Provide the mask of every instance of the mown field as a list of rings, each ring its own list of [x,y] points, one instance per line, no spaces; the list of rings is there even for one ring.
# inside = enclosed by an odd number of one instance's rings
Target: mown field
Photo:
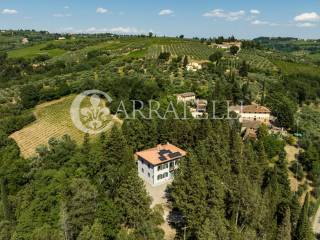
[[[60,99],[41,104],[35,107],[34,112],[37,119],[35,122],[17,132],[13,133],[10,137],[14,139],[17,143],[20,148],[21,152],[24,157],[29,157],[34,155],[36,148],[40,145],[46,145],[49,139],[53,137],[59,138],[67,134],[78,143],[82,143],[84,137],[84,133],[77,129],[74,125],[71,119],[70,114],[70,108],[75,96],[71,95]],[[89,106],[89,98],[84,100],[84,106]]]

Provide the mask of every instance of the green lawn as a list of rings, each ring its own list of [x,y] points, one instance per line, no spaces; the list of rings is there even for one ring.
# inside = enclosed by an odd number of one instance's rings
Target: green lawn
[[[21,57],[28,58],[32,58],[39,55],[46,54],[52,57],[61,55],[66,52],[66,51],[62,49],[40,50],[45,47],[48,43],[41,43],[43,44],[39,44],[32,46],[26,47],[10,51],[8,53],[9,58],[17,58]]]

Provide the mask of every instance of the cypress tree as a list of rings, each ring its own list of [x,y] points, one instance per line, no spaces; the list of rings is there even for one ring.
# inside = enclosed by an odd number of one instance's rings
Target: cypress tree
[[[277,240],[291,240],[291,224],[290,217],[291,219],[290,209],[291,208],[287,207],[285,214],[279,227],[278,226]]]
[[[1,198],[2,202],[3,212],[4,219],[8,221],[11,220],[11,212],[9,203],[8,198],[7,185],[7,181],[5,177],[3,177],[0,179],[1,189]]]
[[[83,144],[82,147],[81,152],[84,154],[88,154],[90,151],[90,142],[89,135],[87,132],[84,136]]]
[[[183,65],[185,68],[189,63],[187,54],[184,58]]]
[[[303,206],[301,210],[297,225],[295,237],[294,239],[297,240],[314,240],[314,237],[311,229],[308,212],[309,210],[309,193],[307,193]]]

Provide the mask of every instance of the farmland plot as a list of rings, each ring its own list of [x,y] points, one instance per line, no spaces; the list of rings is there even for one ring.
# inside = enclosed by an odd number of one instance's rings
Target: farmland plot
[[[158,45],[154,45],[149,48],[147,54],[147,58],[152,58],[154,59],[158,57],[161,52],[167,52],[171,53],[171,55],[175,57],[178,56],[182,56],[186,55],[190,57],[191,59],[200,60],[207,60],[210,55],[214,52],[214,50],[206,45],[199,43],[173,43],[175,44]]]
[[[57,138],[61,138],[62,136],[67,134],[78,143],[80,143],[83,141],[84,133],[77,129],[73,124],[70,115],[70,107],[75,96],[69,96],[63,98],[38,105],[34,110],[37,120],[33,123],[17,132],[13,133],[10,137],[14,139],[17,143],[24,157],[29,157],[34,155],[36,148],[40,145],[46,145],[49,139],[53,137]],[[84,104],[89,106],[89,99],[86,99]],[[110,117],[110,121],[114,121],[111,115]]]
[[[240,50],[239,56],[240,60],[244,60],[250,65],[251,69],[253,69],[261,71],[267,71],[274,72],[278,69],[276,65],[271,62],[268,58],[261,56],[256,52],[255,51],[243,50],[241,52]]]

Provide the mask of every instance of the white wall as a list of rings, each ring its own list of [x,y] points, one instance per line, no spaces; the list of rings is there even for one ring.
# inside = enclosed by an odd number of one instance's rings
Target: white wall
[[[147,162],[140,159],[138,159],[138,172],[139,176],[145,180],[152,185],[154,184],[154,169],[153,165],[149,164],[149,167]]]
[[[184,98],[180,96],[177,97],[177,102],[190,102],[195,101],[195,96],[187,97]]]
[[[244,121],[242,120],[254,121],[252,120],[256,119],[256,121],[265,122],[263,123],[268,123],[270,120],[270,114],[268,113],[241,113],[240,122]]]
[[[154,185],[159,185],[168,181],[172,180],[173,178],[172,172],[170,172],[170,162],[173,162],[174,164],[174,169],[177,169],[178,167],[177,162],[180,160],[172,160],[174,161],[167,162],[163,164],[160,165],[163,165],[168,164],[168,167],[164,169],[158,170],[158,166],[155,166],[154,171]],[[167,176],[163,178],[158,180],[158,177],[161,173],[162,177],[166,172],[167,174]]]
[[[158,166],[154,166],[150,164],[148,167],[148,162],[144,161],[139,158],[138,159],[138,172],[139,176],[149,183],[154,186],[160,185],[164,183],[173,179],[172,171],[171,173],[170,170],[170,161],[160,165],[162,166],[166,164],[168,165],[168,167],[160,170],[158,170]],[[178,164],[177,164],[179,160],[173,160],[174,164],[174,169],[178,169]],[[167,172],[167,176],[163,178],[158,180],[158,177],[161,173],[162,177]]]

